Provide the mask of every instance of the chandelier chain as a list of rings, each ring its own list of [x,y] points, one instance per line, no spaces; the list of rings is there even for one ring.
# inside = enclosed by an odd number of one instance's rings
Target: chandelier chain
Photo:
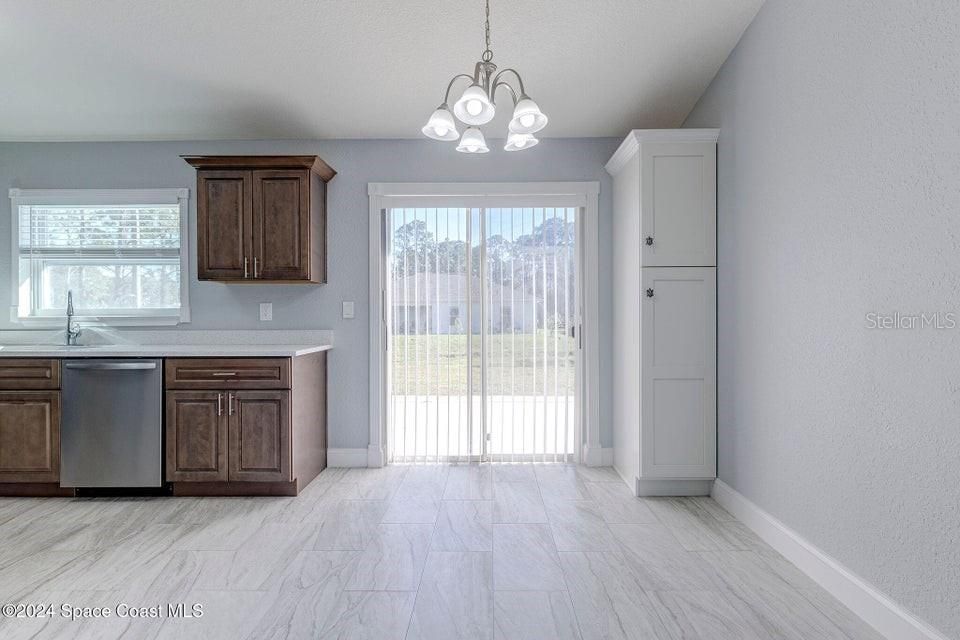
[[[485,43],[486,47],[482,57],[484,61],[491,61],[493,54],[490,45],[491,41],[490,36],[490,5],[489,0],[486,0],[485,5]]]

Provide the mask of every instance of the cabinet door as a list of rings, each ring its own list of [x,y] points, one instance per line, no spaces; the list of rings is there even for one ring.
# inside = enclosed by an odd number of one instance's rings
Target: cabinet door
[[[256,261],[255,278],[268,280],[310,280],[310,171],[288,170],[261,170],[253,172],[253,255]]]
[[[229,403],[230,419],[229,454],[229,481],[253,481],[266,482],[291,480],[291,453],[289,391],[236,391],[230,393]]]
[[[0,482],[58,482],[60,467],[60,393],[56,391],[30,391],[26,392],[0,392]]]
[[[641,145],[641,241],[642,266],[716,266],[716,143],[658,143],[650,142]]]
[[[226,392],[206,391],[166,391],[166,480],[171,482],[182,481],[226,481],[228,476],[227,469],[227,444],[228,434],[227,397]]]
[[[220,171],[200,170],[198,174],[198,279],[203,280],[237,280],[252,276],[251,253],[252,234],[251,187],[252,178],[250,171]]]
[[[646,268],[642,270],[641,318],[641,478],[705,479],[714,477],[716,472],[716,311],[715,268]]]

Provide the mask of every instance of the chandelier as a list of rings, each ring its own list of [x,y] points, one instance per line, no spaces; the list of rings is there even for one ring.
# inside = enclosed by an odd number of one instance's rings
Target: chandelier
[[[493,54],[490,48],[489,0],[486,0],[485,49],[475,67],[473,75],[459,74],[453,77],[448,84],[443,102],[433,113],[422,130],[423,134],[433,139],[444,141],[460,140],[456,151],[467,153],[485,153],[489,151],[482,132],[478,127],[491,121],[495,115],[495,94],[500,87],[506,88],[512,100],[514,109],[504,150],[517,151],[532,147],[539,142],[533,134],[547,126],[548,118],[540,110],[537,104],[527,96],[522,79],[516,70],[509,68],[497,72],[497,66],[492,62]],[[452,115],[448,105],[450,93],[455,83],[462,78],[469,80],[470,84],[454,104]],[[458,131],[454,117],[467,126],[461,137]],[[516,89],[503,78],[507,73],[516,80]]]

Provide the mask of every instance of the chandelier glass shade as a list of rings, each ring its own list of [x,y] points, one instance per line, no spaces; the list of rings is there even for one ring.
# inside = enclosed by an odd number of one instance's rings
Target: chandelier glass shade
[[[482,133],[477,127],[471,127],[465,130],[456,151],[467,153],[487,153],[489,149]]]
[[[463,93],[454,105],[453,112],[460,121],[471,126],[486,124],[492,120],[495,114],[495,106],[482,87],[477,85],[470,85]]]
[[[508,126],[509,130],[513,133],[522,134],[532,134],[541,130],[546,126],[548,119],[540,110],[537,104],[530,98],[524,97],[515,105],[513,116]]]
[[[459,135],[453,115],[443,106],[434,111],[429,120],[426,126],[422,127],[422,133],[427,136],[436,140],[447,141],[457,140]]]
[[[477,127],[489,123],[496,114],[495,99],[498,89],[505,89],[513,102],[513,114],[508,126],[508,138],[504,149],[508,151],[522,150],[535,146],[539,141],[532,135],[547,126],[548,119],[535,102],[527,96],[521,76],[515,69],[510,68],[497,71],[497,66],[492,62],[493,54],[490,47],[489,1],[486,0],[486,22],[485,26],[486,48],[471,74],[459,74],[453,77],[448,84],[443,101],[430,117],[421,132],[426,136],[436,140],[447,141],[460,140],[456,150],[467,153],[486,153],[488,149],[483,134]],[[451,92],[457,82],[462,79],[470,82],[453,105],[452,114],[448,104]],[[468,126],[461,137],[457,132],[456,120]]]
[[[523,134],[511,132],[508,136],[507,141],[504,147],[505,151],[517,151],[527,149],[538,144],[539,140],[531,134]]]

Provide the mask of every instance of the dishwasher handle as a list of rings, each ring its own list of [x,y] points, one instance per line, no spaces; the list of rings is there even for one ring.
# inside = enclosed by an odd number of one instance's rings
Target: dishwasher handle
[[[99,370],[103,371],[108,370],[153,370],[157,368],[156,362],[136,362],[86,363],[70,362],[64,365],[67,369],[87,370]]]

